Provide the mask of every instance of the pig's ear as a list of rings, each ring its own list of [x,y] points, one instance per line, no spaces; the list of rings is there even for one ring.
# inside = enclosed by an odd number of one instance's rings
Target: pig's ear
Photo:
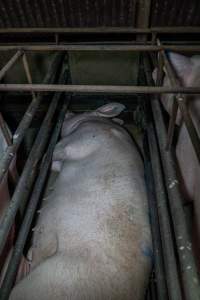
[[[190,58],[180,54],[170,52],[168,55],[169,55],[169,58],[175,70],[178,77],[179,77],[183,84],[187,84],[187,80],[192,71],[192,62]]]
[[[111,103],[107,104],[103,106],[102,106],[95,111],[95,115],[102,116],[100,117],[112,118],[119,115],[125,108],[126,107],[122,104],[120,103]]]

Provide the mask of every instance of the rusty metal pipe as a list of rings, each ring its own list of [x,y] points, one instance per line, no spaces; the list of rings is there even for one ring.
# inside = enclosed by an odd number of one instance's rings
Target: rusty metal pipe
[[[22,50],[18,50],[11,58],[6,64],[0,71],[0,80],[1,80],[10,68],[15,64],[18,59],[22,56],[23,52]]]
[[[75,27],[71,28],[69,27],[55,28],[48,27],[50,28],[41,27],[27,28],[29,27],[23,28],[1,28],[0,30],[0,34],[20,34],[28,33],[32,34],[37,33],[48,33],[53,34],[58,33],[62,34],[66,33],[73,34],[84,34],[93,33],[98,34],[129,33],[137,33],[141,34],[156,33],[170,33],[174,34],[181,33],[200,33],[200,27],[190,26],[180,27],[182,26],[174,27],[168,27],[168,26],[144,28],[124,27],[111,27],[107,26],[105,27],[101,26],[103,27]]]
[[[104,93],[115,94],[129,94],[131,95],[136,93],[141,94],[152,94],[169,93],[173,93],[180,94],[178,93],[196,94],[200,94],[200,87],[168,87],[162,86],[164,87],[152,86],[128,86],[98,85],[70,85],[48,84],[0,84],[0,91],[13,91],[20,92],[24,91],[47,92],[59,92],[76,93],[80,93],[80,94],[84,93],[88,94],[89,93],[101,93],[106,94]]]
[[[1,296],[1,300],[7,300],[11,291],[20,262],[25,244],[32,222],[39,200],[46,180],[51,162],[52,157],[54,148],[58,139],[58,138],[65,115],[65,113],[69,104],[69,100],[64,102],[64,103],[58,117],[48,148],[40,167],[40,171],[31,196],[22,225],[21,226],[20,230],[13,252],[11,260],[10,260],[6,274],[0,291]],[[55,97],[60,97],[56,95]]]
[[[160,46],[154,45],[99,45],[85,45],[71,44],[61,45],[49,44],[47,45],[26,45],[22,46],[16,45],[0,45],[0,51],[16,50],[29,51],[129,51],[133,52],[134,51],[139,52],[137,51],[150,52],[155,52],[163,50],[165,50],[177,52],[200,52],[200,45],[164,45]]]
[[[179,187],[179,182],[177,176],[175,162],[173,154],[171,151],[166,151],[165,148],[167,134],[161,110],[158,99],[155,95],[152,99],[151,103],[155,125],[159,144],[164,173],[165,177],[165,181],[168,194],[170,210],[175,235],[176,245],[180,266],[183,283],[184,295],[187,300],[200,300],[200,285],[198,276],[197,269],[192,251],[191,241],[188,233],[187,228],[182,202],[182,198]],[[150,66],[149,57],[145,56],[144,61],[145,72],[148,84],[151,85],[153,84],[152,71]]]
[[[27,160],[21,176],[19,180],[13,196],[5,213],[1,221],[0,226],[0,254],[3,249],[10,229],[14,221],[14,219],[19,208],[20,205],[23,211],[28,196],[34,180],[36,174],[38,163],[42,155],[47,142],[48,138],[52,125],[52,119],[56,109],[58,100],[60,99],[56,96],[60,94],[56,94],[52,101],[48,111],[46,115],[31,151]]]

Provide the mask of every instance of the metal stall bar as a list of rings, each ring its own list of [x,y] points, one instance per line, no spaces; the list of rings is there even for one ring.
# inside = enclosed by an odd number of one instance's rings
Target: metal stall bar
[[[10,68],[15,64],[18,59],[22,56],[23,52],[20,48],[11,58],[7,63],[0,71],[0,80],[1,80]]]
[[[33,51],[134,51],[138,52],[139,51],[146,52],[166,50],[170,51],[179,52],[200,52],[200,45],[164,45],[160,46],[154,45],[100,45],[102,44],[96,45],[89,45],[67,44],[59,45],[53,44],[49,44],[47,45],[25,45],[21,46],[17,45],[0,45],[0,51],[16,50]]]
[[[49,133],[52,126],[51,122],[56,109],[58,100],[56,95],[53,99],[43,122],[32,149],[27,160],[23,171],[16,188],[14,194],[6,211],[1,221],[0,225],[0,254],[4,247],[8,234],[10,228],[13,223],[15,217],[19,206],[21,207],[23,212],[24,207],[35,177],[38,163],[41,157],[47,142]],[[14,144],[10,147],[14,147],[15,152],[16,150],[16,144]],[[10,152],[8,150],[8,157]],[[23,135],[25,132],[23,130]]]
[[[163,253],[161,241],[161,235],[159,225],[158,213],[156,205],[156,197],[154,187],[154,183],[153,179],[151,162],[147,150],[143,152],[144,154],[145,179],[147,188],[148,203],[151,227],[152,234],[152,238],[154,257],[154,269],[156,285],[156,289],[158,297],[158,299],[166,300],[168,299],[168,295],[165,276],[165,272],[163,260]],[[144,144],[144,149],[148,149],[148,145]],[[148,290],[148,297],[150,293],[150,289]],[[154,281],[154,278],[151,278],[151,281]],[[147,144],[147,140],[145,137],[145,141]],[[150,288],[152,284],[150,281]]]
[[[60,112],[57,120],[55,123],[56,125],[52,134],[48,148],[40,167],[40,171],[31,196],[20,230],[13,252],[12,257],[7,268],[7,272],[5,277],[0,291],[1,295],[1,300],[8,300],[10,292],[14,283],[15,278],[20,262],[23,252],[27,237],[29,233],[32,222],[38,203],[40,199],[48,173],[53,153],[64,119],[66,110],[67,110],[69,103],[69,97],[67,102],[65,101]],[[55,96],[57,99],[61,96],[57,94]]]
[[[186,106],[186,100],[185,96],[181,94],[176,96],[176,100],[177,102],[187,129],[196,154],[199,161],[200,163],[200,140],[197,133],[196,129],[191,118],[188,110]],[[180,83],[172,66],[165,52],[161,51],[164,60],[164,64],[166,68],[167,73],[172,86],[180,86]],[[173,106],[174,111],[174,115],[177,110],[177,109],[176,105]],[[174,127],[175,119],[175,117],[174,117],[172,126]],[[173,131],[172,134],[173,136]]]
[[[184,26],[172,27],[168,26],[144,28],[126,27],[111,27],[107,26],[105,27],[100,27],[53,27],[55,28],[47,27],[40,27],[36,28],[36,27],[32,28],[27,27],[21,28],[0,28],[0,34],[20,34],[28,33],[32,34],[37,33],[48,33],[53,34],[58,33],[62,34],[66,33],[73,34],[88,34],[92,33],[97,34],[110,34],[121,33],[119,34],[128,33],[144,34],[157,33],[169,33],[173,34],[182,33],[200,33],[200,27],[196,26],[190,26],[182,27]]]
[[[161,237],[165,269],[169,298],[175,300],[181,300],[182,296],[180,284],[176,259],[175,251],[173,243],[173,237],[171,228],[170,224],[170,220],[168,212],[167,201],[164,185],[162,173],[156,139],[153,126],[154,125],[150,124],[147,129],[150,152],[152,167],[154,182],[156,197],[156,203],[158,212],[160,229],[161,233]]]
[[[27,110],[16,131],[13,137],[13,144],[7,147],[7,148],[1,160],[0,161],[0,182],[1,182],[7,171],[11,162],[17,151],[26,133],[26,131],[29,127],[42,99],[42,94],[35,99],[33,99]],[[60,54],[56,54],[58,55],[55,55],[45,77],[44,82],[45,83],[50,83],[54,82],[60,65],[63,57],[64,56]]]
[[[19,92],[26,91],[31,92],[29,91],[42,92],[59,92],[76,93],[80,94],[84,93],[88,94],[89,93],[101,93],[106,94],[104,93],[117,94],[127,94],[131,95],[136,93],[141,94],[152,94],[169,93],[173,93],[200,94],[200,87],[168,87],[162,86],[164,87],[152,86],[127,86],[121,85],[123,86],[103,85],[70,85],[48,84],[0,84],[0,91],[14,91]]]
[[[12,140],[11,135],[9,131],[5,121],[3,117],[1,111],[0,113],[0,125],[2,132],[7,144],[10,145],[12,144]]]
[[[174,230],[178,256],[180,264],[181,272],[183,283],[184,294],[187,300],[200,300],[200,286],[195,261],[193,256],[191,243],[187,228],[183,207],[181,194],[179,188],[174,158],[171,151],[165,151],[166,137],[166,130],[161,110],[158,99],[158,97],[154,96],[151,101],[152,110],[157,134],[159,137],[158,141],[160,149],[167,190],[169,198],[169,203],[171,215],[173,223]],[[152,73],[150,65],[149,57],[145,55],[144,60],[144,64],[145,72],[148,84],[153,85]]]
[[[24,53],[22,58],[23,62],[24,69],[26,74],[27,79],[29,84],[30,84],[34,83],[32,82],[32,78],[31,74],[30,69],[27,58],[26,53]],[[35,91],[34,93],[33,91],[31,92],[32,94],[33,99],[37,98],[36,97]]]

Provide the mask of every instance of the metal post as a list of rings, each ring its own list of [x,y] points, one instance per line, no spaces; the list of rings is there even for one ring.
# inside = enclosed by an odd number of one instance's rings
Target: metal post
[[[150,152],[155,190],[156,196],[158,213],[159,217],[159,226],[161,233],[161,237],[165,270],[169,297],[172,300],[182,300],[181,290],[178,271],[175,252],[174,249],[172,232],[170,224],[170,220],[168,211],[166,194],[164,186],[163,179],[162,181],[163,175],[161,169],[158,149],[157,148],[157,143],[155,135],[153,125],[148,123],[148,130],[147,128],[148,136],[148,140]]]
[[[33,190],[32,195],[29,202],[23,222],[20,229],[10,262],[9,263],[5,277],[0,292],[1,296],[1,300],[7,300],[11,291],[20,262],[25,244],[32,222],[41,194],[43,190],[44,186],[48,173],[49,168],[50,166],[54,148],[58,139],[59,134],[62,126],[63,120],[64,122],[65,113],[69,104],[69,100],[65,101],[57,119],[55,128],[52,135],[48,148],[41,165],[39,174]]]
[[[7,147],[7,148],[1,160],[0,161],[0,183],[4,177],[4,176],[8,170],[9,166],[19,147],[25,135],[38,108],[40,103],[42,100],[42,96],[39,96],[35,99],[33,99],[27,110],[16,131],[13,137],[13,144]],[[59,54],[58,54],[54,56],[54,57],[44,80],[44,83],[50,83],[54,82],[55,79],[60,65],[62,61],[63,55]]]
[[[1,80],[10,68],[15,64],[18,59],[22,56],[23,52],[22,50],[18,50],[11,58],[7,63],[0,71],[0,80]]]
[[[154,184],[153,180],[151,163],[147,153],[147,150],[145,151],[148,147],[145,143],[144,148],[144,158],[145,174],[145,178],[147,189],[148,203],[150,218],[152,237],[154,257],[154,267],[155,273],[156,287],[158,298],[158,299],[167,300],[168,298],[168,294],[166,284],[165,273],[163,261],[163,253],[161,241],[159,221],[158,217],[158,213],[156,205],[156,197],[154,188]],[[145,141],[147,142],[147,140],[145,137]]]
[[[26,53],[24,53],[22,57],[24,68],[29,85],[30,84],[34,83],[32,82],[32,78],[28,62],[26,55]],[[36,99],[36,96],[34,91],[31,92],[32,94],[33,99]]]
[[[171,151],[165,151],[166,135],[166,130],[161,110],[158,99],[155,95],[152,99],[151,103],[155,125],[157,134],[159,138],[158,140],[160,149],[167,190],[169,199],[170,212],[172,218],[178,255],[181,271],[181,275],[183,280],[183,284],[184,294],[187,300],[200,300],[200,287],[198,275],[196,266],[194,258],[192,251],[191,241],[188,232],[182,203],[182,199],[181,194],[179,188],[179,183],[176,172],[176,168],[173,155]],[[146,55],[144,59],[145,72],[148,84],[151,85],[153,84],[149,59]]]
[[[12,139],[10,133],[3,117],[1,113],[0,114],[0,126],[4,137],[8,146],[12,144]]]

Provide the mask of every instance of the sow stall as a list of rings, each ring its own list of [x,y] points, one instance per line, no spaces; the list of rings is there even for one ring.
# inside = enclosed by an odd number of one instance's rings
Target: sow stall
[[[159,2],[153,1],[132,1],[133,24],[124,15],[118,25],[116,10],[110,25],[109,13],[104,13],[104,24],[82,24],[83,20],[77,25],[73,14],[79,6],[67,10],[65,6],[59,22],[59,5],[51,1],[52,6],[45,10],[43,6],[36,1],[35,11],[40,13],[36,18],[31,12],[29,1],[25,6],[17,4],[18,14],[13,13],[11,1],[2,5],[6,14],[2,15],[0,33],[0,54],[12,53],[0,71],[0,88],[2,104],[0,122],[1,129],[8,140],[8,133],[3,119],[9,124],[13,134],[8,146],[0,161],[0,181],[2,181],[15,155],[19,157],[20,178],[13,188],[12,198],[1,220],[0,233],[0,251],[3,251],[10,229],[18,214],[20,215],[14,248],[0,292],[0,299],[8,299],[22,255],[26,253],[30,241],[35,219],[44,194],[44,189],[49,185],[47,181],[53,150],[58,139],[65,113],[69,109],[76,112],[92,110],[99,105],[115,100],[126,104],[127,109],[123,116],[128,129],[134,134],[136,122],[144,134],[143,148],[146,182],[149,201],[149,208],[154,250],[153,258],[154,266],[146,295],[146,299],[179,299],[194,300],[199,299],[200,292],[199,277],[191,246],[191,237],[189,233],[187,220],[179,187],[174,149],[175,124],[178,108],[180,110],[197,156],[200,161],[200,141],[186,104],[187,95],[200,93],[200,87],[182,87],[168,58],[169,51],[190,55],[200,53],[199,35],[200,31],[198,19],[195,15],[195,7],[198,12],[198,3],[192,7],[193,19],[180,20],[177,25],[175,15],[177,7],[172,10],[171,23],[164,26],[155,26],[156,22],[159,24],[158,12]],[[127,53],[138,55],[138,77],[135,84],[77,84],[72,74],[73,65],[70,56],[76,53],[121,53],[122,57]],[[42,82],[33,83],[33,60],[30,64],[30,56],[34,53],[43,55],[43,61],[47,57],[49,67]],[[174,93],[172,116],[167,123],[159,101],[161,93]],[[15,72],[16,83],[11,83],[6,76],[18,63],[22,63],[28,83],[19,83]],[[163,69],[164,68],[172,86],[162,87]],[[154,66],[158,68],[156,83],[153,82],[152,73]],[[126,5],[122,2],[120,7],[121,15],[126,12]],[[182,19],[189,8],[185,4],[181,11]],[[35,122],[33,135],[30,139],[32,122]],[[32,23],[28,25],[27,14],[32,17]],[[71,14],[69,19],[74,21],[67,25],[67,14]],[[109,4],[104,3],[104,10],[109,9]],[[164,9],[169,10],[169,5],[165,3]],[[50,18],[52,11],[55,18]],[[76,65],[75,73],[79,70]],[[88,15],[90,10],[86,7]],[[116,8],[113,1],[112,7]],[[98,12],[98,4],[95,11]]]

